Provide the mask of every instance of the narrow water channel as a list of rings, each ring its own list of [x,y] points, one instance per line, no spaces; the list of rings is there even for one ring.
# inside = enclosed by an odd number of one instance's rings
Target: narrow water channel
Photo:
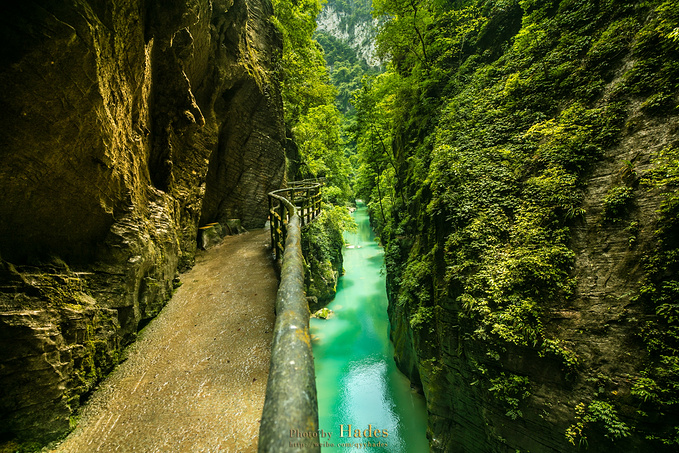
[[[393,347],[389,339],[383,251],[374,240],[374,234],[370,228],[367,208],[359,202],[354,218],[358,226],[357,233],[345,233],[344,265],[345,275],[339,280],[337,295],[329,307],[335,314],[328,320],[311,319],[319,408],[319,427],[322,431],[320,438],[323,452],[404,452],[420,453],[429,451],[426,434],[426,411],[423,397],[410,388],[410,382],[396,367],[393,357]]]

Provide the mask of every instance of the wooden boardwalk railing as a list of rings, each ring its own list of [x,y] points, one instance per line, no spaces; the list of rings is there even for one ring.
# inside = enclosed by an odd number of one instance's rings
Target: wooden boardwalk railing
[[[269,204],[272,246],[275,250],[277,260],[282,257],[281,278],[275,304],[276,315],[265,401],[260,427],[258,451],[262,453],[281,452],[320,452],[319,437],[312,437],[318,430],[318,409],[314,365],[309,328],[310,313],[304,290],[304,260],[301,247],[301,226],[312,221],[320,212],[320,182],[301,181],[290,183],[290,187],[269,193]],[[293,437],[292,432],[305,433],[304,437]]]
[[[276,260],[280,260],[283,256],[288,224],[294,210],[298,213],[302,226],[309,224],[321,211],[321,192],[322,182],[315,180],[291,181],[288,188],[276,190],[268,194],[271,231],[271,240]],[[291,206],[286,205],[287,200]]]

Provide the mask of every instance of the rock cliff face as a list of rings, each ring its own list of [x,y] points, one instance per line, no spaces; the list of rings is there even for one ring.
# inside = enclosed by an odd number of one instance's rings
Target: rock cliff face
[[[435,114],[416,103],[403,107],[408,113],[395,133],[393,150],[398,162],[398,191],[405,201],[396,200],[386,252],[391,330],[398,366],[414,381],[421,383],[427,401],[430,445],[435,452],[569,452],[587,448],[591,451],[675,451],[678,440],[676,329],[676,294],[669,291],[677,282],[676,240],[662,232],[675,230],[676,211],[667,210],[667,201],[676,198],[676,184],[659,187],[648,183],[666,153],[678,154],[677,68],[663,65],[677,59],[679,11],[674,3],[582,2],[484,2],[488,13],[466,9],[483,26],[470,26],[455,59],[432,59],[430,79],[406,81],[422,84],[407,94],[440,106]],[[440,16],[440,32],[445,34],[447,11]],[[437,104],[437,98],[447,96],[450,102]]]
[[[282,41],[268,20],[273,11],[269,0],[103,1],[75,0],[62,2],[30,1],[2,7],[0,30],[4,44],[0,54],[0,105],[4,121],[0,134],[0,191],[4,194],[0,206],[0,438],[50,440],[69,430],[69,419],[82,398],[117,361],[121,347],[133,340],[139,327],[156,314],[171,295],[179,272],[193,263],[199,225],[239,218],[245,227],[262,227],[266,219],[266,192],[279,187],[285,176],[284,134],[281,102],[275,70]]]
[[[381,61],[377,58],[375,42],[377,20],[372,18],[371,13],[372,5],[370,1],[361,1],[340,3],[330,0],[324,7],[317,18],[317,31],[326,33],[338,40],[350,46],[355,52],[358,58],[373,67],[381,65]]]
[[[492,336],[473,332],[462,322],[468,310],[460,302],[440,296],[442,283],[434,279],[432,296],[441,306],[429,325],[413,327],[414,313],[397,303],[397,295],[392,292],[389,310],[397,363],[403,372],[423,388],[426,397],[432,452],[553,452],[580,451],[580,447],[567,442],[565,433],[577,420],[577,406],[593,400],[616,400],[615,418],[643,432],[663,430],[676,419],[676,414],[650,413],[639,418],[640,400],[631,395],[632,386],[643,376],[647,352],[639,336],[650,316],[646,307],[634,298],[644,281],[644,256],[655,247],[654,231],[658,228],[657,213],[661,200],[657,192],[639,187],[639,178],[651,169],[652,156],[674,142],[679,128],[679,117],[649,118],[633,108],[628,124],[636,124],[635,130],[628,130],[619,145],[607,151],[586,181],[582,218],[574,223],[571,244],[575,259],[571,274],[576,283],[572,299],[540,300],[544,308],[542,319],[547,337],[556,338],[576,354],[578,365],[569,371],[561,361],[538,352],[535,348],[503,344]],[[602,418],[589,423],[586,444],[590,451],[605,451],[624,441],[626,452],[648,452],[649,444],[642,433],[615,442]],[[611,189],[627,183],[634,187],[635,198],[623,221],[611,221],[604,218],[605,200]],[[446,230],[444,225],[429,225],[427,238],[421,238],[423,249],[434,248],[432,231]],[[529,385],[512,385],[510,380],[501,381],[498,377],[525,376]],[[625,161],[634,163],[634,174],[625,173]],[[672,447],[656,446],[657,451],[672,451]],[[442,267],[435,271],[441,276],[445,271]]]

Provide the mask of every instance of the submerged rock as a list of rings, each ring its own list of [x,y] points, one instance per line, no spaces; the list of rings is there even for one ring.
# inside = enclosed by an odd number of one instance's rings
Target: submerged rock
[[[313,317],[321,319],[328,319],[333,316],[334,312],[326,307],[325,307],[321,309],[312,314],[312,318]]]

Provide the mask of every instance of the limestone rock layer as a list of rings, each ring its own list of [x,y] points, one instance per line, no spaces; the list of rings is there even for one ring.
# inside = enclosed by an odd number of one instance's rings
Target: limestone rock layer
[[[72,0],[19,2],[1,8],[0,107],[4,121],[0,133],[0,194],[0,348],[0,438],[51,439],[65,432],[80,400],[118,360],[120,348],[136,337],[137,329],[160,310],[176,285],[178,272],[193,264],[199,226],[238,218],[246,228],[262,226],[267,218],[266,192],[279,187],[285,176],[284,133],[281,102],[275,69],[282,41],[269,19],[273,11],[269,0],[101,1]]]

